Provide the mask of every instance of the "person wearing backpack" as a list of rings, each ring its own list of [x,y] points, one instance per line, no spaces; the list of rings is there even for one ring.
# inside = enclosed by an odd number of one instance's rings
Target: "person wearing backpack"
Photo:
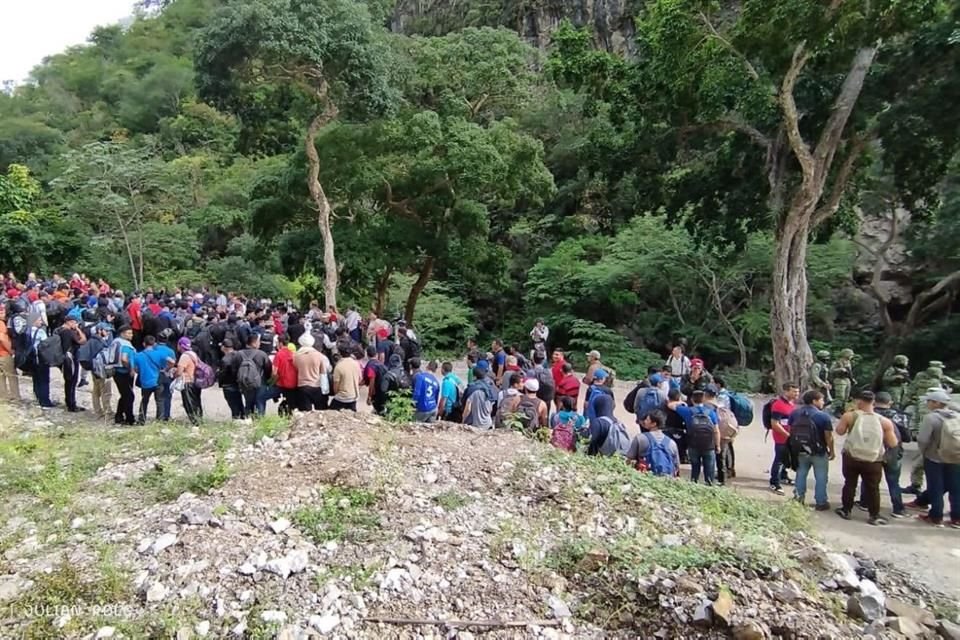
[[[388,399],[386,395],[381,389],[381,383],[387,370],[384,364],[379,360],[376,346],[372,344],[366,347],[367,360],[363,370],[363,383],[367,388],[367,405],[373,407],[374,412],[378,415],[383,415],[385,411],[386,405]]]
[[[731,478],[736,476],[734,469],[735,455],[733,448],[733,443],[739,432],[739,425],[735,415],[731,411],[729,405],[724,403],[720,397],[720,388],[715,384],[710,384],[704,391],[704,405],[715,412],[718,418],[718,426],[720,433],[720,450],[717,455],[716,478],[719,485],[724,485],[728,474]]]
[[[832,419],[824,410],[826,399],[823,392],[815,389],[804,392],[801,405],[792,412],[788,419],[790,436],[787,442],[797,461],[794,491],[794,496],[797,501],[804,505],[808,475],[812,467],[814,475],[814,498],[817,511],[828,511],[830,507],[827,494],[829,463],[835,456]]]
[[[916,501],[921,504],[925,502],[930,505],[929,513],[920,515],[920,519],[934,526],[943,527],[944,493],[949,494],[950,510],[950,526],[960,530],[960,413],[950,408],[952,398],[946,391],[934,389],[921,398],[929,411],[921,424],[917,439],[919,449],[923,457],[923,463],[928,489]]]
[[[547,427],[549,412],[547,404],[537,396],[540,388],[539,381],[534,378],[529,378],[523,381],[523,395],[517,407],[516,412],[521,418],[524,430],[530,434],[534,434],[541,428]]]
[[[538,397],[545,402],[549,411],[554,401],[556,394],[556,385],[551,371],[545,365],[546,358],[545,353],[535,352],[532,357],[533,363],[533,367],[527,372],[527,377],[536,379],[539,384]]]
[[[63,357],[61,367],[64,383],[64,391],[66,411],[74,413],[86,410],[77,404],[76,395],[79,378],[80,367],[77,357],[78,350],[86,342],[87,338],[79,328],[77,315],[71,313],[65,319],[62,326],[53,332],[60,338]]]
[[[884,479],[887,485],[892,507],[891,517],[898,519],[907,517],[902,497],[902,492],[899,482],[902,469],[903,443],[910,443],[913,439],[909,430],[909,418],[905,413],[893,406],[893,396],[884,390],[875,394],[875,410],[878,414],[891,420],[894,425],[898,441],[897,447],[886,449],[883,465]],[[868,507],[865,499],[865,487],[861,482],[860,497],[856,504],[861,510],[866,511]]]
[[[156,406],[155,414],[158,421],[162,419],[164,412],[163,399],[161,393],[162,388],[160,382],[161,376],[165,376],[167,371],[175,366],[175,356],[168,347],[158,344],[156,337],[147,333],[143,338],[144,350],[136,354],[134,361],[134,368],[136,372],[136,384],[141,390],[141,395],[137,423],[143,425],[146,421],[146,412],[152,395]]]
[[[192,343],[189,338],[183,337],[178,340],[177,350],[180,354],[177,361],[177,377],[174,385],[180,389],[182,402],[189,421],[195,426],[200,424],[203,419],[203,411],[201,395],[201,390],[196,384],[196,375],[200,360],[199,356],[192,350]]]
[[[441,366],[442,379],[440,393],[440,419],[460,423],[463,417],[463,396],[462,391],[464,386],[462,381],[453,371],[452,362],[443,362]]]
[[[136,424],[136,417],[134,413],[134,380],[133,375],[136,352],[133,346],[132,341],[134,334],[133,330],[128,324],[119,329],[115,347],[117,354],[116,365],[113,371],[113,379],[118,391],[119,397],[113,423],[120,425],[132,426]]]
[[[721,439],[719,427],[719,418],[716,411],[704,404],[704,391],[695,391],[690,398],[693,406],[687,407],[680,406],[676,409],[684,419],[686,426],[688,453],[691,466],[691,481],[698,483],[702,469],[704,483],[711,486],[715,480],[717,457],[721,449]]]
[[[105,322],[100,322],[93,327],[92,334],[85,346],[85,357],[90,359],[85,365],[86,360],[82,360],[81,365],[89,367],[93,375],[91,394],[93,413],[96,418],[101,419],[108,417],[112,404],[112,388],[111,379],[98,376],[98,369],[95,365],[98,357],[102,360],[104,356],[100,356],[101,352],[108,350],[113,342],[113,326]]]
[[[490,429],[494,427],[494,417],[497,392],[489,371],[489,367],[481,366],[485,360],[481,360],[473,370],[474,380],[464,391],[464,398],[463,423],[481,429]]]
[[[597,400],[601,397],[608,397],[612,403],[614,396],[612,389],[605,384],[609,373],[604,369],[599,367],[592,375],[592,383],[587,387],[584,399],[584,414],[588,419],[592,419],[598,416],[595,406]]]
[[[789,465],[790,453],[787,444],[789,437],[789,417],[796,408],[795,403],[799,396],[799,387],[794,383],[788,382],[783,384],[781,395],[763,406],[762,417],[767,431],[773,434],[774,448],[774,457],[771,466],[769,482],[771,491],[780,495],[785,495],[782,484],[791,484],[787,469]]]
[[[551,436],[550,441],[553,446],[572,452],[576,450],[577,443],[581,437],[589,436],[589,423],[584,416],[576,412],[575,401],[569,397],[563,397],[560,410],[553,415],[550,420]]]
[[[7,324],[7,305],[0,305],[0,400],[11,401],[20,401],[19,381],[16,370],[15,363],[13,338]]]
[[[48,337],[47,330],[40,315],[32,311],[28,317],[28,327],[25,331],[20,345],[18,345],[17,360],[21,362],[21,369],[31,373],[34,395],[40,408],[52,408],[58,405],[50,400],[50,367],[39,355],[39,347]]]
[[[510,421],[515,419],[517,409],[522,398],[523,379],[519,376],[511,376],[505,379],[509,382],[509,386],[505,389],[499,392],[496,415],[494,423],[497,428],[504,428],[509,427]]]
[[[653,411],[662,410],[667,401],[667,397],[662,390],[660,386],[662,381],[661,375],[654,370],[648,377],[646,386],[641,386],[637,391],[631,411],[636,414],[637,423],[642,429],[646,416]]]
[[[626,456],[630,446],[630,438],[625,427],[614,415],[614,401],[611,395],[599,395],[594,403],[595,417],[590,419],[590,441],[588,447],[587,454],[591,456],[612,456],[617,455]]]
[[[875,526],[888,524],[880,515],[880,505],[879,486],[882,475],[885,449],[895,447],[897,443],[894,424],[874,411],[875,396],[872,391],[865,390],[859,393],[856,400],[856,409],[843,415],[836,427],[836,435],[845,435],[842,456],[842,471],[844,478],[842,494],[842,506],[835,511],[840,517],[850,520],[858,485],[862,479],[864,485],[864,498],[867,504],[870,524]]]
[[[252,331],[248,335],[245,348],[239,351],[239,360],[237,372],[237,381],[238,387],[244,398],[244,415],[249,418],[255,415],[264,415],[266,408],[265,399],[261,400],[261,392],[264,385],[272,376],[272,364],[269,357],[261,348],[261,335]]]
[[[680,468],[680,459],[679,450],[673,439],[666,435],[662,429],[665,423],[665,414],[660,410],[655,410],[648,413],[644,418],[642,423],[643,431],[633,439],[626,455],[627,461],[635,466],[639,471],[648,472],[656,476],[671,477],[678,477]]]

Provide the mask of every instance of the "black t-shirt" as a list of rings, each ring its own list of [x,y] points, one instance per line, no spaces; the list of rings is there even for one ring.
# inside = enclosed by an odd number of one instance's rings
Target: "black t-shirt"
[[[63,327],[57,331],[61,339],[62,347],[64,354],[70,353],[74,356],[76,356],[76,352],[80,345],[75,332],[64,327]]]
[[[667,407],[665,407],[665,413],[666,417],[665,421],[664,430],[670,432],[680,432],[685,431],[686,425],[682,416],[674,410]]]

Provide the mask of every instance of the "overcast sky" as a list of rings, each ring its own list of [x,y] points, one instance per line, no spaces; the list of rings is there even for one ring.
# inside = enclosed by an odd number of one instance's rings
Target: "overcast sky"
[[[44,57],[60,52],[72,45],[84,43],[95,26],[114,23],[131,14],[134,0],[0,0],[0,81],[7,80],[23,81],[33,67],[41,62]]]

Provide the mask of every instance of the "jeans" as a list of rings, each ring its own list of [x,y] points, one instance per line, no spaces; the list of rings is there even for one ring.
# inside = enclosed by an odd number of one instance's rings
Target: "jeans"
[[[934,521],[942,521],[944,512],[944,493],[949,493],[950,511],[950,521],[960,521],[960,464],[950,464],[935,462],[925,457],[924,466],[930,507],[929,518]]]
[[[244,417],[252,417],[258,413],[258,393],[260,389],[259,387],[256,389],[241,391],[244,402]]]
[[[331,398],[329,404],[329,410],[345,410],[352,411],[356,412],[356,400],[349,402],[345,402],[338,400],[334,398]]]
[[[139,424],[145,424],[146,420],[146,414],[150,399],[152,396],[154,398],[156,406],[156,412],[158,419],[162,413],[162,409],[158,393],[159,389],[159,385],[151,388],[141,388],[141,398],[139,406],[139,412],[137,420]]]
[[[20,397],[19,382],[15,366],[15,362],[13,356],[0,356],[0,400],[8,400],[19,401]]]
[[[902,497],[902,490],[899,483],[901,474],[903,453],[901,446],[894,450],[889,450],[883,465],[883,472],[890,497],[893,513],[897,514],[904,513],[904,507]],[[861,482],[860,499],[859,503],[865,506],[867,504],[864,498],[864,484]]]
[[[854,459],[849,454],[843,453],[842,458],[842,471],[844,479],[844,485],[842,491],[842,509],[848,513],[853,510],[855,494],[859,483],[862,479],[864,487],[862,499],[868,511],[870,518],[878,517],[880,512],[879,491],[879,486],[883,471],[883,461],[869,462]]]
[[[171,414],[173,393],[171,388],[172,380],[168,375],[161,374],[159,381],[159,389],[157,393],[158,401],[158,420],[169,421]]]
[[[79,382],[79,365],[71,354],[67,353],[61,367],[64,383],[64,387],[65,405],[68,410],[76,410],[77,406],[76,399],[77,386]]]
[[[244,399],[242,394],[236,386],[226,386],[222,388],[224,398],[231,412],[232,419],[242,419],[245,417],[244,406]]]
[[[117,408],[114,417],[115,424],[135,425],[136,421],[133,408],[134,404],[133,378],[130,373],[123,373],[115,372],[114,379],[120,397],[117,404]]]
[[[691,480],[696,483],[699,479],[702,467],[704,483],[710,485],[714,484],[716,464],[716,452],[713,450],[701,451],[691,448],[687,450],[691,466]]]
[[[201,390],[191,383],[188,383],[185,388],[181,391],[181,398],[189,421],[194,425],[199,425],[203,419],[203,411],[201,397]]]
[[[423,412],[417,411],[414,414],[414,422],[421,423],[431,423],[437,420],[437,416],[436,411]]]
[[[42,407],[48,407],[53,406],[50,396],[50,369],[48,365],[38,363],[33,366],[32,379],[34,394],[38,403]]]
[[[828,495],[827,488],[828,482],[829,460],[825,454],[811,455],[801,453],[798,457],[798,464],[795,478],[794,495],[801,502],[805,501],[806,486],[810,469],[813,468],[814,478],[814,498],[817,506],[828,504]]]
[[[781,487],[781,481],[787,477],[786,459],[787,459],[787,444],[774,444],[774,458],[771,466],[769,484],[775,487]]]

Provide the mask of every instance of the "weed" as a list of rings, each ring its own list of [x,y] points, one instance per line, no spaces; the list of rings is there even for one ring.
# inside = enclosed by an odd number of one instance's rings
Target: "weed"
[[[448,490],[433,497],[434,502],[448,512],[458,509],[471,503],[473,500],[470,496],[459,493],[453,490]]]
[[[386,420],[394,424],[405,424],[413,422],[414,416],[414,408],[411,389],[404,389],[406,390],[392,391],[388,394],[388,399],[385,416]]]
[[[290,422],[287,417],[270,415],[271,416],[261,416],[256,420],[254,429],[250,437],[250,443],[255,443],[259,441],[264,437],[268,437],[274,439],[281,434],[289,430],[290,426]]]
[[[355,489],[335,486],[329,488],[321,497],[320,505],[302,507],[293,513],[292,520],[303,532],[317,542],[325,542],[333,540],[345,540],[362,541],[369,540],[373,530],[379,526],[379,517],[370,509],[376,505],[378,498],[376,494],[362,489]]]
[[[359,563],[348,565],[328,565],[324,567],[317,573],[316,578],[318,588],[323,588],[332,579],[338,579],[345,580],[351,583],[354,590],[361,590],[371,585],[371,577],[381,568],[378,564],[365,565]]]
[[[169,470],[167,466],[157,465],[139,477],[136,481],[139,485],[151,491],[155,496],[157,500],[162,502],[174,500],[184,492],[188,492],[200,495],[206,495],[213,489],[223,486],[230,478],[231,472],[222,454],[218,454],[213,468],[192,473],[182,473]]]

